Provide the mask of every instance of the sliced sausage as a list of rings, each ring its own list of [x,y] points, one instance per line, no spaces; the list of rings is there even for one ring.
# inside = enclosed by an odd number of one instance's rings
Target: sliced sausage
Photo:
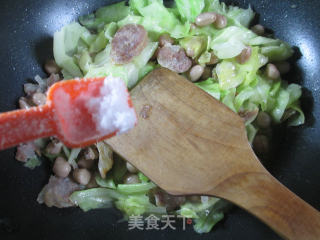
[[[188,71],[192,65],[192,61],[188,58],[184,50],[184,49],[179,46],[175,45],[167,45],[165,46],[159,50],[157,57],[158,62],[161,66],[169,69],[173,71],[178,73],[182,73]]]
[[[130,62],[132,58],[139,55],[147,44],[148,42],[148,36],[146,31],[143,26],[136,24],[127,24],[118,30],[115,35],[112,41],[111,46],[111,58],[115,64],[124,64]]]

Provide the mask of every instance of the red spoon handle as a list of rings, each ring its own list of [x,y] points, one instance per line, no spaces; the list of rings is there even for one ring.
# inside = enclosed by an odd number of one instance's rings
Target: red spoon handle
[[[0,114],[0,150],[8,148],[16,145],[23,142],[27,142],[38,138],[51,136],[56,134],[56,125],[53,116],[52,108],[48,104],[43,106],[30,108],[31,109],[12,111]]]

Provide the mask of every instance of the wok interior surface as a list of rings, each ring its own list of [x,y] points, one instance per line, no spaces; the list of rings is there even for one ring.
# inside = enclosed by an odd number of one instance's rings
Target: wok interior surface
[[[194,232],[191,226],[187,226],[186,230],[182,232],[182,224],[176,223],[177,230],[139,230],[129,231],[127,222],[116,223],[123,218],[120,212],[114,209],[93,210],[85,213],[77,208],[66,209],[48,208],[36,202],[37,195],[48,180],[50,172],[49,164],[44,161],[41,166],[32,171],[23,167],[21,163],[14,160],[14,148],[0,152],[0,173],[0,239],[16,239],[26,237],[36,239],[100,239],[104,238],[115,239],[228,239],[280,239],[276,234],[258,220],[241,209],[235,208],[226,217],[223,221],[216,226],[210,234],[199,235]],[[246,7],[250,4],[260,15],[260,23],[275,32],[276,37],[280,38],[299,48],[292,61],[296,63],[294,69],[284,78],[290,82],[300,83],[304,86],[302,105],[306,115],[306,124],[301,127],[284,129],[278,131],[275,150],[270,160],[266,161],[266,166],[270,172],[290,189],[320,211],[320,152],[318,148],[320,144],[320,127],[319,123],[320,111],[320,74],[318,66],[320,62],[320,15],[317,11],[320,7],[320,2],[316,0],[299,1],[287,0],[240,0],[227,2]],[[36,75],[45,76],[42,70],[42,64],[48,58],[52,58],[52,37],[54,32],[81,15],[89,13],[102,6],[115,2],[96,0],[87,1],[65,0],[48,1],[44,0],[2,0],[0,11],[0,71],[0,112],[16,109],[18,99],[23,93],[22,84]]]

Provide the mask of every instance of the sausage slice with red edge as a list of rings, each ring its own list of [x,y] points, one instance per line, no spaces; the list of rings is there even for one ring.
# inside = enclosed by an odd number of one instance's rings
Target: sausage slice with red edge
[[[146,46],[148,42],[148,35],[146,31],[143,26],[136,24],[127,24],[120,28],[116,33],[111,43],[111,58],[115,64],[125,64],[131,61],[134,57],[139,55]]]
[[[188,71],[192,65],[192,61],[188,58],[184,50],[184,49],[179,46],[167,44],[159,50],[157,57],[158,62],[161,66],[169,69],[173,71],[178,73],[182,73]]]

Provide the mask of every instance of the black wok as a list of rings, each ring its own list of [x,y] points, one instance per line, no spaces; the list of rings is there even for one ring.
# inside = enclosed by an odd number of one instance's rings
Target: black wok
[[[218,224],[210,234],[200,235],[193,232],[192,227],[188,227],[185,232],[180,229],[161,231],[129,231],[126,222],[117,223],[122,217],[120,213],[114,209],[97,210],[84,213],[79,209],[63,209],[49,208],[37,204],[36,199],[37,195],[48,179],[50,173],[49,164],[45,163],[40,167],[33,171],[23,167],[14,158],[14,148],[0,152],[0,239],[85,239],[198,239],[281,239],[266,226],[252,216],[240,209],[234,208],[223,221]],[[260,15],[260,22],[267,27],[275,31],[276,36],[299,48],[291,61],[296,62],[294,69],[285,78],[290,82],[296,82],[303,85],[303,108],[306,113],[306,124],[301,127],[276,130],[275,152],[265,164],[273,175],[303,199],[320,210],[320,90],[320,73],[318,64],[320,64],[320,1],[316,0],[295,1],[291,0],[236,0],[231,2],[244,6],[251,4]],[[92,0],[88,1],[66,0],[1,0],[0,19],[0,112],[7,111],[16,108],[17,99],[23,94],[22,84],[37,74],[44,76],[42,65],[46,59],[52,57],[52,36],[54,32],[80,15],[91,12],[97,8],[115,1]]]

